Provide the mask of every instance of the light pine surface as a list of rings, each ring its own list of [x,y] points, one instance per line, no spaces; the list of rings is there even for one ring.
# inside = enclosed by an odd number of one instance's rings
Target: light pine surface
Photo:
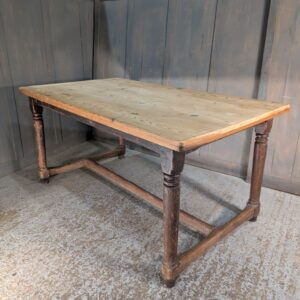
[[[230,135],[268,120],[289,110],[289,105],[236,97],[229,97],[224,95],[181,89],[155,84],[115,78],[111,79],[93,80],[25,87],[20,88],[21,92],[42,102],[49,105],[121,131],[176,151],[190,150]]]

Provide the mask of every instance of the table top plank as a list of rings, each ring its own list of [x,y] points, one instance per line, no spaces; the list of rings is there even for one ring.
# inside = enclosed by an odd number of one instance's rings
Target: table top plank
[[[289,105],[277,103],[209,93],[171,87],[131,80],[114,78],[110,79],[93,80],[25,87],[20,88],[22,93],[51,106],[110,127],[123,132],[176,151],[183,151],[190,150],[256,125],[283,113],[290,109]]]

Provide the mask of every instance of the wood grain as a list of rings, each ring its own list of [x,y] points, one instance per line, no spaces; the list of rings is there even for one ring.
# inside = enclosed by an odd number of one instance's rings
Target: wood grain
[[[161,83],[164,64],[164,58],[166,35],[166,27],[168,12],[168,0],[130,0],[128,3],[127,38],[126,49],[126,78]]]
[[[28,108],[27,98],[18,92],[18,85],[39,84],[53,82],[53,77],[51,71],[51,67],[47,68],[47,49],[44,42],[43,31],[43,18],[40,12],[42,8],[40,0],[32,0],[27,2],[14,0],[1,2],[1,15],[3,22],[3,29],[5,36],[5,45],[7,49],[7,57],[10,69],[12,81],[12,86],[14,91],[13,96],[16,102],[17,114],[21,137],[22,152],[21,157],[25,157],[26,159],[34,157],[34,149],[32,146],[34,139],[32,128],[32,121],[31,114]],[[55,138],[56,134],[55,130],[52,126],[52,117],[49,112],[45,112],[45,128],[48,138],[51,139],[53,144],[57,142]]]
[[[300,144],[299,140],[300,132],[300,124],[299,120],[300,114],[299,96],[300,92],[300,45],[299,41],[300,31],[300,2],[293,0],[282,1],[282,0],[271,1],[270,13],[262,71],[261,83],[259,89],[259,99],[268,99],[276,96],[278,102],[284,104],[290,104],[292,108],[291,113],[274,121],[273,132],[270,137],[269,147],[265,171],[264,183],[266,186],[293,193],[300,194]],[[252,174],[249,169],[249,176]]]
[[[289,106],[270,102],[260,102],[255,100],[208,93],[174,88],[160,85],[123,79],[108,79],[104,80],[97,80],[26,87],[19,88],[26,95],[58,108],[132,135],[176,151],[186,151],[217,140],[255,125],[272,118],[289,110]]]
[[[51,1],[44,1],[43,5],[49,16],[46,20],[48,31],[46,34],[51,40],[51,57],[50,64],[53,63],[55,77],[54,81],[59,82],[79,80],[92,78],[92,70],[93,36],[92,32],[93,26],[93,3],[88,0],[82,0],[73,2],[67,1],[53,0]],[[77,135],[80,139],[84,139],[86,132],[86,127],[71,118],[65,117],[61,117],[61,127],[62,137],[65,141],[72,138]]]
[[[107,1],[95,0],[95,16],[94,51],[94,55],[93,68],[94,72],[93,77],[98,79],[116,77],[125,77],[126,48],[127,32],[127,13],[128,1]]]
[[[19,155],[22,155],[22,148],[20,142],[20,132],[18,127],[13,125],[18,123],[15,99],[14,98],[14,93],[11,74],[10,66],[9,66],[7,49],[5,41],[5,37],[2,17],[0,11],[0,106],[1,108],[0,117],[0,176],[5,173],[9,170],[13,170],[13,166],[17,161]]]
[[[210,63],[210,58],[213,38],[216,6],[216,0],[209,1],[203,0],[175,0],[169,2],[166,46],[164,66],[163,83],[169,85],[185,88],[190,88],[198,90],[207,90]]]
[[[258,72],[260,67],[259,63],[262,55],[261,45],[263,42],[263,36],[265,21],[266,0],[229,0],[227,1],[218,1],[215,24],[215,28],[208,85],[208,91],[215,93],[223,93],[229,95],[248,97],[253,98],[257,98],[257,92]],[[198,161],[208,164],[215,170],[222,166],[223,172],[230,173],[242,177],[246,177],[251,139],[251,131],[246,131],[208,146],[205,153],[203,149],[199,149],[200,155]]]
[[[66,1],[52,0],[30,0],[26,1],[14,0],[9,1],[0,0],[0,103],[1,107],[0,116],[0,176],[19,169],[33,162],[34,158],[32,119],[28,106],[27,99],[18,90],[19,85],[29,85],[92,78],[93,13],[93,0]],[[86,139],[86,127],[73,120],[69,121],[49,109],[44,110],[44,120],[47,149],[50,153]]]

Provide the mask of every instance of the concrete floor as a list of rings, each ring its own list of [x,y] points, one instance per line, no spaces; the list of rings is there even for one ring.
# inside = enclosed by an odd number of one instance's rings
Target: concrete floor
[[[48,185],[39,184],[34,166],[0,179],[0,299],[207,299],[300,299],[300,197],[268,189],[263,189],[261,215],[256,223],[246,223],[194,263],[180,276],[175,287],[170,290],[161,285],[159,277],[162,254],[162,219],[161,214],[102,179],[84,170],[80,170],[54,177]],[[213,224],[223,224],[245,205],[248,197],[249,185],[240,179],[185,165],[182,180],[182,200],[181,205],[184,209]],[[161,195],[162,181],[158,159],[131,151],[124,160],[109,160],[106,165],[155,194]],[[94,144],[85,143],[51,160],[51,164],[62,162],[71,154],[76,157],[94,152],[96,148]],[[180,231],[180,250],[185,250],[202,238],[182,227]]]

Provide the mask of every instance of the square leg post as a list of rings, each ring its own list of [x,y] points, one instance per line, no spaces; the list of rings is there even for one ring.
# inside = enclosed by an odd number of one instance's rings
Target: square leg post
[[[29,98],[30,104],[30,108],[32,113],[35,136],[36,147],[37,155],[38,171],[41,182],[49,182],[49,176],[50,178],[49,169],[47,168],[46,153],[45,143],[44,128],[43,119],[42,115],[43,111],[43,107],[38,105],[34,100],[35,99]]]
[[[164,282],[167,287],[171,287],[174,286],[177,275],[177,269],[179,265],[179,260],[177,252],[178,236],[179,208],[180,210],[180,174],[183,169],[185,153],[174,152],[174,151],[163,149],[160,154],[163,177],[163,219],[164,217],[163,226],[163,258],[161,274]]]
[[[251,181],[250,194],[250,198],[248,202],[248,207],[254,207],[254,217],[249,221],[255,222],[260,211],[260,197],[263,178],[264,169],[267,150],[268,137],[272,127],[272,119],[257,126],[255,130],[256,135],[254,148],[253,163]]]

